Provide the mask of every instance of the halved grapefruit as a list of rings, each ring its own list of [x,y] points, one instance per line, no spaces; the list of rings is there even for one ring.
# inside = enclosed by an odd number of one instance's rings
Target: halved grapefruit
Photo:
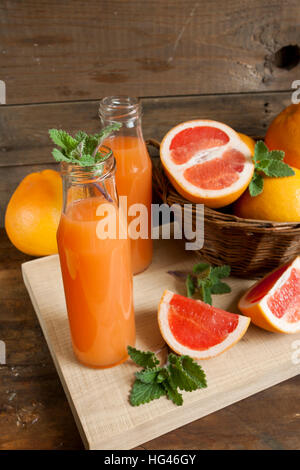
[[[218,308],[215,308],[201,301],[185,297],[166,290],[161,299],[158,311],[158,321],[160,330],[163,337],[166,342],[172,350],[181,355],[188,355],[197,360],[210,358],[219,355],[239,341],[245,333],[250,323],[250,319],[241,315],[230,313]]]
[[[246,292],[240,300],[238,306],[243,314],[250,317],[254,324],[269,331],[287,333],[296,333],[300,331],[300,255],[291,262],[280,267],[273,271],[255,284]]]
[[[232,128],[220,122],[209,120],[195,120],[182,123],[171,129],[163,139],[160,148],[160,158],[165,171],[169,179],[178,192],[189,201],[197,203],[203,203],[212,208],[222,207],[235,201],[247,188],[253,175],[254,167],[251,148],[244,141]]]

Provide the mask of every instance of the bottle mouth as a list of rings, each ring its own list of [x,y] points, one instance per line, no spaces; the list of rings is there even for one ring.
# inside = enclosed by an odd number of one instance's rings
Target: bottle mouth
[[[105,120],[118,121],[126,120],[136,118],[140,115],[141,106],[138,98],[120,95],[115,96],[108,96],[104,98],[100,101],[99,112],[100,118],[105,118]]]
[[[113,152],[109,147],[105,145],[101,145],[99,148],[99,153],[101,153],[101,160],[95,162],[95,164],[87,166],[83,166],[76,164],[65,162],[60,163],[61,174],[71,178],[72,182],[76,182],[80,183],[85,182],[91,182],[95,180],[101,181],[115,173],[116,165],[116,161]]]

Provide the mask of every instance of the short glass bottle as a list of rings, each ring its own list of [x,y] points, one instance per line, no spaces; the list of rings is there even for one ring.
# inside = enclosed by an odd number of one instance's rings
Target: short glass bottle
[[[112,151],[103,146],[100,153],[107,155],[105,160],[90,167],[83,167],[62,162],[61,171],[63,182],[63,210],[57,233],[58,247],[72,342],[74,352],[79,361],[85,365],[97,368],[107,368],[118,364],[128,359],[127,346],[135,344],[135,323],[133,305],[131,256],[130,251],[130,241],[128,237],[121,238],[119,233],[122,223],[126,230],[126,223],[118,208],[118,200],[115,181],[115,161]],[[103,234],[105,224],[109,229]]]

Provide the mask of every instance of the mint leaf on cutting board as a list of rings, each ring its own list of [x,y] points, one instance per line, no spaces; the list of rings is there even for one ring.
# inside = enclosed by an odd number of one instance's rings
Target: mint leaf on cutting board
[[[136,406],[147,403],[159,398],[164,395],[176,405],[180,407],[183,403],[183,398],[178,389],[188,391],[192,391],[198,389],[207,387],[205,374],[200,365],[188,356],[178,356],[172,353],[169,353],[167,362],[165,366],[159,366],[159,361],[155,354],[149,351],[148,352],[140,351],[128,345],[128,354],[135,363],[144,369],[135,373],[135,381],[130,392],[130,401],[131,405]]]

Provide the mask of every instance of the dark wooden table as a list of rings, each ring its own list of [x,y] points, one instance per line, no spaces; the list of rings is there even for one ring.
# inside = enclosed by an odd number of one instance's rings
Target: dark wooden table
[[[4,229],[0,229],[0,340],[5,341],[7,350],[6,365],[0,365],[0,449],[83,449],[82,443],[36,316],[22,280],[20,265],[31,258],[16,250],[7,239]],[[144,444],[138,449],[300,449],[300,377],[298,376],[240,402]]]

